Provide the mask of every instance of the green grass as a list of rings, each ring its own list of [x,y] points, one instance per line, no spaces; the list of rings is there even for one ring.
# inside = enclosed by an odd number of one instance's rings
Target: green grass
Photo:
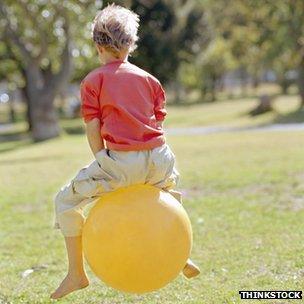
[[[166,121],[166,126],[171,127],[179,127],[206,126],[214,125],[221,126],[228,126],[241,127],[254,126],[273,123],[276,122],[282,122],[286,123],[294,121],[304,121],[304,113],[297,110],[299,106],[299,100],[297,96],[279,96],[274,102],[273,106],[275,111],[254,117],[248,115],[249,111],[256,107],[258,101],[254,98],[247,98],[236,100],[227,100],[219,102],[203,104],[195,104],[188,106],[168,106],[168,117]]]
[[[249,111],[256,107],[258,101],[254,98],[245,98],[237,100],[228,100],[212,103],[197,104],[176,106],[171,104],[167,106],[168,115],[165,121],[165,127],[182,127],[205,126],[213,126],[245,127],[276,123],[304,122],[304,111],[298,111],[299,103],[299,98],[296,96],[285,96],[280,96],[275,100],[273,106],[275,111],[254,117],[248,115]],[[62,120],[61,124],[68,134],[80,133],[82,124],[81,119],[76,119],[72,120]]]
[[[295,95],[283,95],[276,98],[273,105],[275,111],[254,117],[247,114],[256,106],[258,102],[256,98],[245,98],[234,100],[225,100],[213,103],[191,104],[176,106],[169,103],[167,107],[168,114],[164,125],[166,128],[173,127],[213,126],[246,127],[277,123],[304,122],[304,110],[298,112],[299,102],[299,97]],[[20,119],[22,115],[19,113],[19,121],[14,126],[10,131],[2,132],[0,127],[0,141],[11,140],[22,137],[27,127],[26,123]],[[62,119],[60,123],[63,130],[69,135],[80,134],[84,132],[82,120],[80,119]]]
[[[188,281],[181,276],[160,291],[141,296],[125,295],[103,285],[90,272],[91,286],[67,297],[59,303],[101,303],[106,304],[147,303],[151,304],[202,303],[240,303],[238,290],[259,290],[304,290],[304,247],[303,243],[304,221],[304,161],[303,152],[304,136],[302,132],[284,133],[243,133],[217,134],[205,136],[170,136],[168,141],[177,157],[177,166],[181,174],[180,188],[184,193],[184,204],[192,221],[194,237],[193,259],[201,266],[202,274],[198,279]],[[0,153],[0,303],[50,303],[48,296],[64,276],[66,268],[66,260],[62,237],[59,232],[52,229],[53,217],[53,196],[61,186],[92,158],[83,135],[66,136],[43,143],[21,146],[16,149]],[[24,279],[20,273],[34,266],[44,266]]]

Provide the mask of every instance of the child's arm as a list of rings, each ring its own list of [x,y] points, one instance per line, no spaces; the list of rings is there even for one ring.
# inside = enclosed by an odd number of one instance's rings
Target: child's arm
[[[163,126],[163,121],[164,121],[167,114],[167,112],[165,108],[166,104],[166,98],[164,90],[159,82],[155,91],[154,111],[156,120],[156,126],[162,128]]]
[[[95,157],[96,153],[105,148],[103,138],[101,137],[100,130],[100,121],[98,118],[94,118],[86,123],[86,132],[88,141],[91,149]]]

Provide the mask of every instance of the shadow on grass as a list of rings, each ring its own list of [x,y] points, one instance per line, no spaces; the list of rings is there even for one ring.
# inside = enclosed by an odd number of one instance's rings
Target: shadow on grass
[[[32,140],[30,132],[26,130],[17,130],[16,126],[12,124],[12,128],[0,129],[0,154],[3,153],[16,150],[34,144],[39,143],[39,141],[36,142]],[[69,135],[75,135],[84,134],[85,130],[83,126],[75,120],[64,122],[66,123],[62,127],[63,132]]]
[[[273,120],[272,123],[277,124],[285,124],[300,123],[304,123],[304,109],[298,109],[298,110],[291,112],[285,115],[278,114]]]
[[[30,133],[27,131],[23,131],[24,130],[20,131],[13,131],[1,132],[0,135],[0,143],[5,142],[17,141],[26,139],[30,138]]]
[[[4,160],[0,160],[0,165],[8,165],[6,166],[14,165],[20,163],[20,164],[29,163],[45,162],[46,160],[50,160],[55,161],[53,160],[58,160],[62,157],[59,155],[46,155],[48,156],[43,156],[31,157],[14,159]]]
[[[26,131],[13,131],[9,131],[0,133],[0,153],[2,153],[10,151],[27,146],[33,144],[33,141],[31,140],[30,133]]]
[[[285,125],[292,124],[300,124],[304,123],[304,108],[300,108],[296,110],[286,114],[282,114],[275,110],[275,109],[272,111],[275,115],[272,119],[267,122],[256,125],[256,127],[262,127],[269,126],[275,124],[287,124]],[[245,112],[239,113],[234,117],[237,118],[246,117],[250,116],[249,110]],[[254,117],[264,116],[262,115],[267,115],[271,112],[267,111],[269,112],[262,113]]]
[[[6,152],[13,151],[17,149],[18,149],[34,144],[34,143],[32,140],[28,139],[22,139],[24,140],[16,141],[12,141],[1,143],[0,147],[0,154]],[[1,142],[1,139],[0,141]]]
[[[68,135],[77,135],[84,134],[85,132],[85,130],[83,126],[68,126],[70,127],[65,126],[61,128],[65,131]]]
[[[256,97],[255,95],[235,97],[230,98],[226,97],[221,97],[215,100],[211,101],[212,100],[197,99],[193,101],[189,101],[185,102],[184,101],[176,102],[173,100],[167,103],[168,108],[169,107],[176,108],[186,108],[190,106],[205,105],[210,105],[222,102],[231,101],[236,101],[244,99],[245,100],[249,100]]]

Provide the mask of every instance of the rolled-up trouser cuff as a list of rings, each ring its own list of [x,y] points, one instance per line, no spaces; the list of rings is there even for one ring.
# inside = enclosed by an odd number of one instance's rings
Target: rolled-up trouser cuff
[[[81,209],[79,210],[71,209],[59,214],[57,214],[57,221],[58,221],[55,225],[56,228],[60,228],[62,233],[65,237],[70,237],[81,236],[82,234],[82,230],[84,222],[84,217]]]
[[[122,151],[102,150],[96,154],[97,159],[87,166],[81,169],[75,177],[65,186],[60,191],[55,198],[55,205],[56,221],[55,228],[60,228],[64,236],[77,236],[81,235],[84,222],[83,208],[105,193],[133,184],[149,184],[162,189],[168,191],[176,187],[179,179],[179,173],[175,166],[175,156],[167,145],[162,145],[151,150],[135,151]],[[173,191],[171,194],[181,202],[181,195]]]

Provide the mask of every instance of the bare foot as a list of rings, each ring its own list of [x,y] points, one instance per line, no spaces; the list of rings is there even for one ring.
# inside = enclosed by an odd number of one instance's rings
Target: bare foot
[[[81,274],[83,275],[77,276],[69,274],[67,275],[59,286],[54,293],[51,294],[50,298],[53,299],[58,299],[63,297],[72,292],[86,287],[89,285],[89,281],[85,273]]]
[[[183,270],[183,274],[189,279],[198,276],[200,273],[200,271],[199,267],[194,264],[191,260],[188,260],[186,265],[185,266]]]

